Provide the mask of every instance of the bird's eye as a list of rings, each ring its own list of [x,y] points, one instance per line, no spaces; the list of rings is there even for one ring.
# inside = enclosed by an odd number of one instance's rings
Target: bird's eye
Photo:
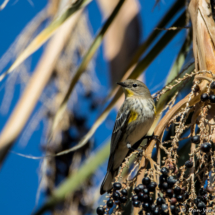
[[[133,87],[137,87],[137,84],[133,84]]]

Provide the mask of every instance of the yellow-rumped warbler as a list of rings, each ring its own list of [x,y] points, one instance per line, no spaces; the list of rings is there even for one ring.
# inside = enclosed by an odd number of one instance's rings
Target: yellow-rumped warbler
[[[125,95],[125,99],[123,104],[119,110],[117,116],[112,134],[110,155],[107,169],[107,173],[105,177],[101,186],[100,193],[101,195],[106,192],[109,192],[112,188],[112,183],[114,180],[114,178],[118,173],[119,168],[128,153],[130,148],[137,142],[146,135],[152,124],[154,120],[155,112],[155,107],[153,98],[152,98],[149,90],[143,82],[136,80],[129,79],[123,82],[117,83],[123,87]]]

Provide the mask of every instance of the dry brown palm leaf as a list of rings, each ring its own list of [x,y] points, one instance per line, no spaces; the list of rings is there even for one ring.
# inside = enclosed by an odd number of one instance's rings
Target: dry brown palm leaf
[[[29,83],[24,92],[21,99],[19,101],[12,114],[0,135],[0,162],[1,164],[8,151],[17,137],[20,133],[25,125],[37,102],[53,71],[56,62],[69,37],[70,37],[71,32],[81,13],[80,11],[71,17],[62,25],[60,29],[57,33],[52,39],[49,43],[44,54],[43,55],[29,82]],[[58,44],[58,46],[55,45]]]

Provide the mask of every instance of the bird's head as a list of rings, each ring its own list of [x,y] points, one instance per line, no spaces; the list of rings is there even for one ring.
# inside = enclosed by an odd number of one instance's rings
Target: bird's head
[[[137,96],[143,96],[144,98],[151,97],[150,91],[149,90],[145,84],[138,80],[130,79],[128,79],[122,82],[118,82],[117,84],[121,86],[123,89],[125,93],[126,97]]]

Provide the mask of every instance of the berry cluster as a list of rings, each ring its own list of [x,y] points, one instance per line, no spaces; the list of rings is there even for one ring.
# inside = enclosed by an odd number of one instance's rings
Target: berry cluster
[[[153,197],[153,193],[154,193],[157,186],[158,185],[154,182],[148,177],[144,177],[142,180],[142,184],[140,184],[134,188],[134,193],[135,193],[132,197],[132,202],[134,207],[140,207],[142,203],[142,208],[147,212],[149,212],[151,209],[152,204],[153,206],[154,201]]]
[[[209,99],[211,103],[215,103],[215,95],[213,94],[208,95],[207,93],[203,93],[201,96],[201,101],[203,102],[207,102]],[[213,81],[210,86],[210,87],[213,91],[215,88],[215,81]]]
[[[202,152],[206,153],[210,152],[210,150],[212,147],[211,143],[206,142],[202,144],[201,144],[200,148]],[[191,137],[191,142],[197,144],[201,143],[200,142],[200,136],[196,135],[196,136]],[[190,168],[192,167],[187,167]],[[186,163],[185,164],[186,166]]]
[[[114,204],[120,206],[118,205],[123,204],[127,202],[127,198],[128,194],[127,189],[122,189],[122,187],[121,183],[117,182],[116,181],[113,185],[113,192],[109,199],[108,201],[107,199],[106,207],[98,207],[97,210],[97,214],[99,215],[103,215],[105,212],[105,208],[109,209],[108,210],[114,206]]]

